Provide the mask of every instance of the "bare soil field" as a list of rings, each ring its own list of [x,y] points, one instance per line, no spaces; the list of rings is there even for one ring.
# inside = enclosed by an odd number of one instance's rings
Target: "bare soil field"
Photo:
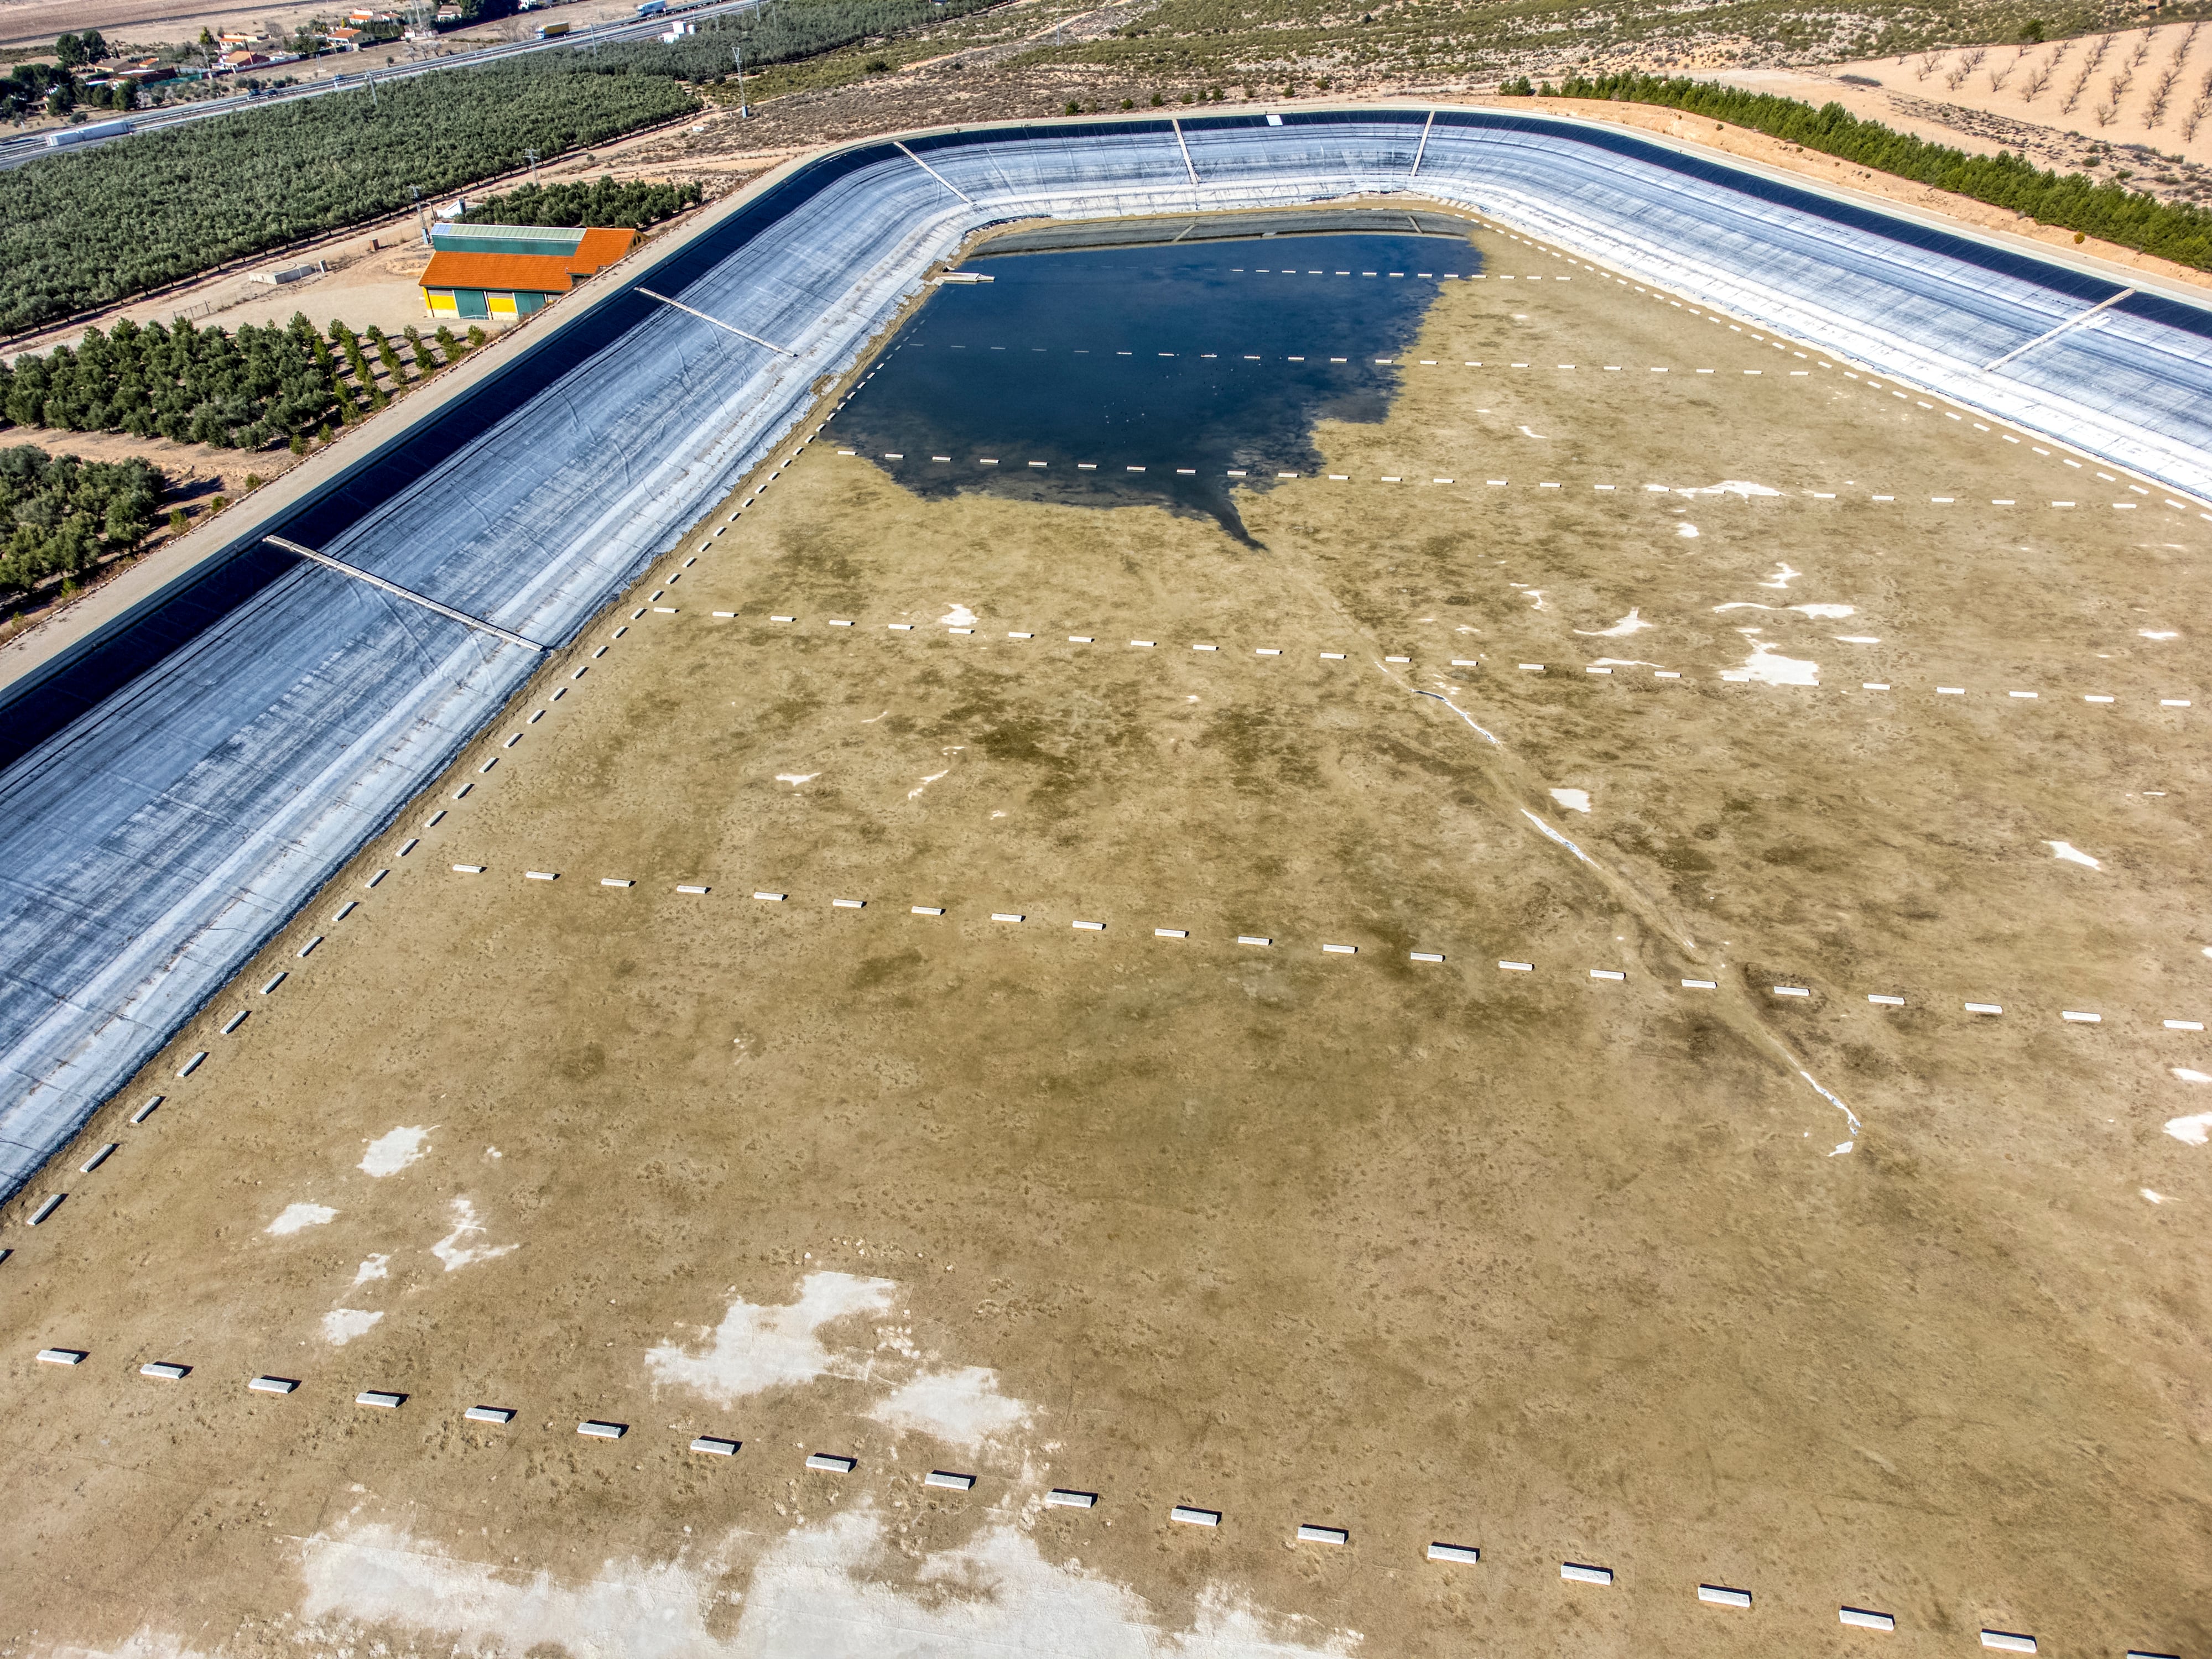
[[[2045,1652],[2199,1651],[2208,1641],[2207,1039],[2212,934],[2189,901],[2205,863],[2200,651],[2212,523],[2066,455],[1487,228],[1483,281],[1445,284],[1382,423],[1322,428],[1323,473],[1244,492],[1245,547],[1204,520],[973,493],[926,501],[827,427],[732,525],[733,497],[574,645],[0,1217],[0,1409],[10,1425],[3,1653],[1226,1654],[1959,1654],[1985,1628],[2036,1634]],[[1841,1607],[1893,1614],[1890,1637],[1839,1624]]]

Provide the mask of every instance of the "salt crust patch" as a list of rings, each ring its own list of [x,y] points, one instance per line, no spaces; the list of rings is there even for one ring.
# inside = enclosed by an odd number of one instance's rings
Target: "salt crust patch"
[[[777,774],[775,781],[787,782],[797,786],[811,781],[822,775],[818,772],[814,774],[799,775],[793,774]]]
[[[384,1317],[383,1312],[344,1309],[338,1309],[325,1314],[322,1321],[322,1332],[325,1339],[333,1346],[342,1346],[366,1334]]]
[[[209,1659],[204,1650],[186,1646],[178,1637],[153,1632],[150,1627],[144,1627],[116,1647],[99,1649],[73,1646],[58,1647],[52,1650],[53,1659]]]
[[[964,605],[953,604],[950,607],[946,615],[938,620],[939,625],[950,627],[972,627],[977,623],[977,617]]]
[[[264,1230],[267,1234],[289,1237],[309,1227],[325,1224],[333,1219],[337,1212],[333,1208],[308,1202],[295,1202],[287,1206]]]
[[[366,1152],[358,1167],[369,1176],[380,1178],[396,1174],[422,1158],[429,1131],[426,1127],[398,1127],[368,1143]]]
[[[1712,486],[1696,488],[1678,489],[1674,493],[1687,496],[1734,495],[1743,498],[1778,496],[1783,493],[1778,489],[1747,481],[1727,480]]]
[[[2164,1126],[2166,1133],[2185,1144],[2195,1146],[2203,1146],[2212,1139],[2212,1111],[2168,1120]]]
[[[1347,1659],[1360,1639],[1302,1619],[1271,1616],[1217,1586],[1200,1592],[1188,1630],[1164,1631],[1133,1590],[1079,1568],[1048,1564],[1025,1532],[1006,1523],[983,1528],[961,1547],[927,1555],[911,1572],[912,1589],[877,1581],[896,1560],[881,1516],[864,1507],[783,1534],[753,1565],[736,1630],[726,1638],[709,1632],[703,1611],[723,1599],[731,1540],[697,1560],[611,1561],[580,1585],[453,1559],[441,1546],[379,1524],[307,1539],[301,1550],[303,1638],[329,1649],[356,1642],[378,1626],[410,1629],[464,1652],[547,1650],[641,1659],[963,1659],[982,1653],[1051,1655],[1056,1659]]]
[[[1565,808],[1587,814],[1590,811],[1589,792],[1577,788],[1552,788],[1548,793],[1553,799]]]
[[[369,1281],[388,1278],[388,1264],[391,1258],[388,1254],[371,1254],[360,1264],[353,1285],[356,1287]]]
[[[1846,605],[1822,603],[1812,603],[1792,606],[1788,609],[1820,619],[1838,620],[1847,618],[1856,614],[1855,607]]]
[[[740,1299],[732,1303],[718,1328],[702,1333],[711,1340],[703,1352],[694,1352],[677,1344],[664,1344],[647,1352],[645,1364],[658,1382],[689,1388],[722,1404],[771,1389],[809,1382],[826,1375],[859,1376],[859,1368],[833,1354],[816,1334],[823,1326],[845,1317],[888,1310],[896,1285],[893,1281],[826,1271],[806,1275],[796,1303],[781,1306],[759,1306]]]
[[[1622,637],[1656,626],[1640,618],[1638,608],[1633,608],[1623,617],[1607,628],[1595,630],[1573,630],[1577,635],[1587,637]]]
[[[2212,1075],[2193,1068],[2184,1066],[2171,1067],[2173,1076],[2179,1080],[2188,1083],[2199,1084],[2212,1083]]]
[[[966,1367],[947,1371],[924,1373],[896,1389],[869,1413],[874,1419],[898,1430],[926,1434],[945,1443],[977,1449],[993,1439],[1028,1425],[1032,1418],[1030,1406],[999,1393],[995,1371],[984,1367]]]
[[[456,1197],[452,1205],[453,1229],[447,1237],[430,1246],[430,1252],[442,1262],[448,1273],[475,1262],[493,1260],[514,1251],[518,1246],[512,1244],[495,1247],[465,1246],[461,1241],[483,1234],[487,1230],[477,1218],[472,1202],[465,1197]]]
[[[1678,537],[1685,538],[1697,538],[1700,533],[1696,526],[1686,521],[1677,522],[1675,528]]]
[[[1777,647],[1763,641],[1753,641],[1753,654],[1739,667],[1721,670],[1720,678],[1729,682],[1814,686],[1818,684],[1818,663],[1813,660],[1791,659],[1779,654]]]
[[[2065,841],[2050,841],[2045,842],[2057,860],[2079,865],[2093,870],[2101,870],[2101,865],[2099,860],[2077,849]]]

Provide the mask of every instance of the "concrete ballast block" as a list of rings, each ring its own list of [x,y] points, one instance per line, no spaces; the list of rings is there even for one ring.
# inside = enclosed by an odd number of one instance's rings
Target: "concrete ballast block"
[[[972,1489],[975,1483],[975,1477],[970,1474],[943,1470],[932,1470],[925,1476],[923,1484],[927,1486],[964,1492]]]
[[[1613,1583],[1613,1576],[1610,1569],[1571,1562],[1563,1562],[1560,1566],[1560,1577],[1565,1581],[1607,1586]]]
[[[1207,1528],[1218,1528],[1221,1521],[1221,1512],[1188,1505],[1176,1505],[1170,1510],[1170,1519],[1177,1522]]]
[[[805,1468],[810,1470],[845,1474],[850,1473],[856,1467],[857,1460],[848,1456],[822,1453],[811,1453],[805,1460]]]
[[[1427,1547],[1426,1559],[1469,1565],[1480,1563],[1480,1547],[1432,1541]]]

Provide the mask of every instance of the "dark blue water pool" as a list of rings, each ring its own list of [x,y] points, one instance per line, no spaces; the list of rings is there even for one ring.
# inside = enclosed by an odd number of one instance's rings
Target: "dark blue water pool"
[[[830,425],[830,434],[927,497],[973,489],[1026,499],[1103,507],[1148,502],[1216,520],[1238,540],[1250,543],[1235,505],[1236,489],[1271,487],[1279,473],[1311,474],[1322,466],[1311,437],[1318,420],[1381,421],[1398,380],[1393,362],[1411,343],[1443,281],[1475,274],[1479,256],[1463,239],[1358,233],[988,256],[969,263],[992,283],[940,288],[915,315]]]

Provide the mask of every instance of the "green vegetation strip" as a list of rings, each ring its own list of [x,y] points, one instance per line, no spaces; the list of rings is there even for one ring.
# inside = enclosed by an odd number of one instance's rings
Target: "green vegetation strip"
[[[464,222],[556,227],[615,227],[641,229],[699,204],[703,197],[699,184],[672,185],[638,180],[620,183],[604,174],[593,183],[564,182],[545,186],[527,184],[513,191],[472,201]]]
[[[27,445],[0,451],[0,528],[7,538],[0,546],[0,595],[14,595],[56,576],[66,582],[91,568],[102,555],[132,551],[145,539],[165,490],[163,474],[146,462],[86,463],[71,455],[51,459],[38,447]]]
[[[697,107],[692,94],[672,79],[626,71],[599,73],[581,56],[560,69],[493,67],[423,76],[368,91],[333,94],[105,145],[83,155],[43,159],[0,176],[0,330],[18,331],[255,253],[407,208],[410,185],[432,197],[523,164],[527,148],[546,155],[600,142]]]
[[[2200,269],[2212,267],[2212,210],[2172,203],[2083,175],[2042,170],[2010,151],[1981,156],[1895,131],[1878,122],[1857,118],[1835,102],[1817,108],[1796,100],[1690,79],[1619,74],[1594,78],[1570,76],[1556,88],[1561,97],[1638,103],[1669,107],[1747,128],[1878,171],[2022,213],[2038,221]],[[1534,90],[1525,77],[1500,89],[1525,94]]]

